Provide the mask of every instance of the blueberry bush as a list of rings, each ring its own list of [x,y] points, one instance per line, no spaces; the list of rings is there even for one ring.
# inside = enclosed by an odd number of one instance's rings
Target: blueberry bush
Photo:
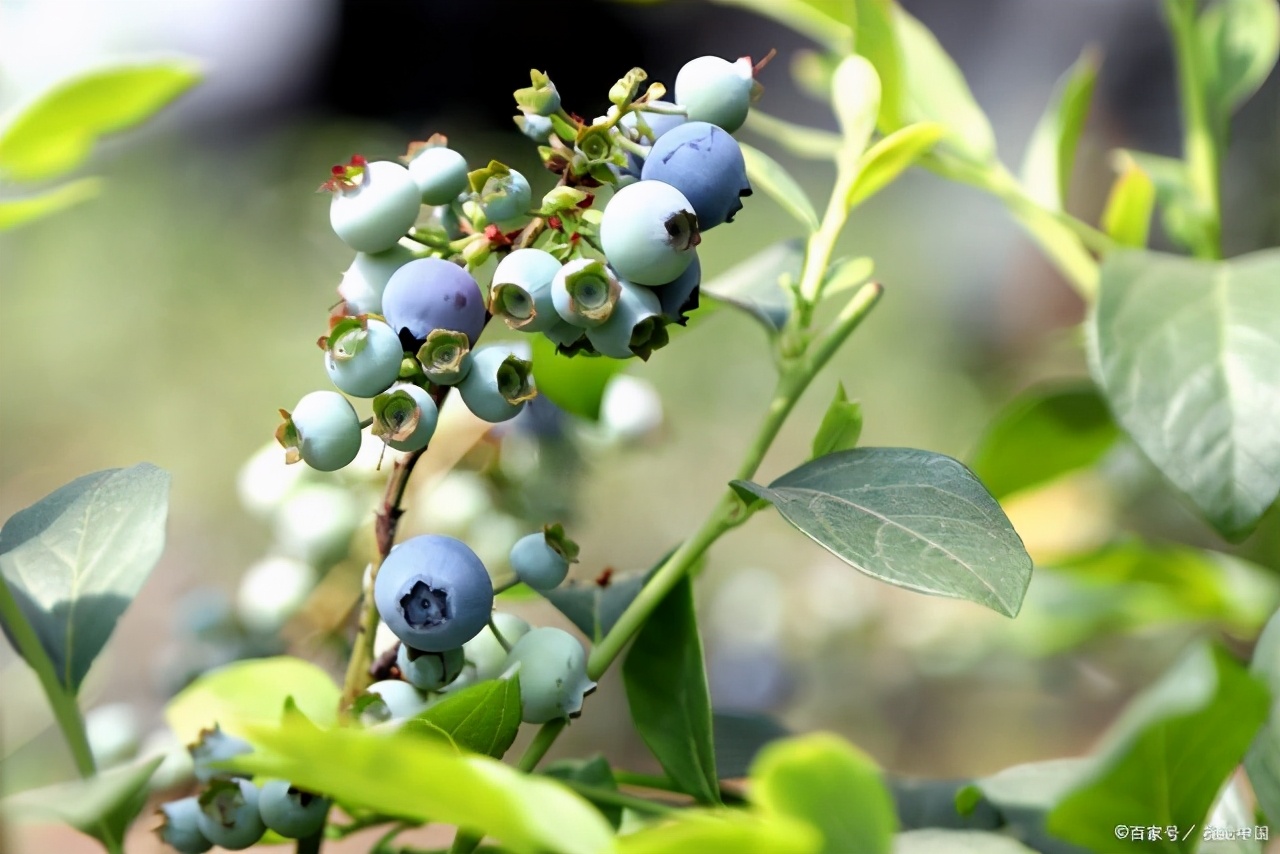
[[[325,522],[315,563],[336,551],[368,556],[359,593],[319,630],[348,661],[342,680],[301,657],[253,655],[193,674],[165,710],[174,731],[194,737],[183,768],[160,757],[98,768],[75,697],[84,676],[163,550],[169,477],[151,464],[87,474],[9,519],[0,532],[0,618],[8,640],[38,676],[82,778],[6,798],[6,819],[57,818],[121,852],[125,832],[159,789],[158,838],[183,854],[287,843],[306,853],[363,830],[380,828],[373,853],[412,852],[397,837],[422,824],[457,828],[447,851],[531,854],[1190,851],[1261,852],[1260,837],[1224,842],[1165,829],[1280,824],[1280,622],[1273,597],[1235,628],[1249,643],[1194,642],[1165,676],[1139,696],[1090,756],[1022,765],[973,781],[906,780],[886,775],[857,747],[829,733],[800,734],[712,710],[693,597],[707,550],[758,513],[773,512],[850,567],[891,585],[977,604],[1017,619],[1034,566],[1000,501],[1133,448],[1228,542],[1246,541],[1280,493],[1280,249],[1223,258],[1220,177],[1234,111],[1263,84],[1280,51],[1280,10],[1272,0],[1164,0],[1185,127],[1183,157],[1117,151],[1115,181],[1097,226],[1068,212],[1065,198],[1099,67],[1088,53],[1061,78],[1016,174],[999,159],[990,123],[934,35],[892,0],[734,0],[803,33],[820,45],[794,67],[835,112],[838,133],[768,116],[767,77],[784,72],[773,58],[692,57],[668,87],[633,67],[609,91],[602,116],[561,101],[549,68],[515,91],[516,121],[555,183],[454,149],[443,134],[410,144],[400,161],[349,156],[324,181],[333,233],[354,253],[318,344],[332,387],[311,391],[282,413],[271,457],[337,476],[352,492],[380,494],[371,532],[318,501],[300,512]],[[863,410],[839,385],[813,435],[811,458],[765,484],[756,473],[801,396],[886,294],[870,258],[835,256],[849,213],[915,167],[995,196],[1089,306],[1081,337],[1093,382],[1032,389],[995,420],[969,464],[923,449],[860,446]],[[581,555],[568,507],[516,477],[503,486],[524,505],[499,548],[456,531],[401,532],[411,478],[439,447],[524,436],[511,453],[539,453],[526,476],[577,476],[564,418],[599,419],[609,381],[631,360],[660,359],[673,336],[699,333],[690,315],[719,305],[758,320],[775,360],[774,392],[720,497],[648,571],[569,579]],[[81,163],[97,137],[138,123],[197,80],[192,68],[166,63],[106,70],[72,81],[16,114],[0,132],[0,169],[10,182],[58,177]],[[1173,619],[1202,619],[1215,556],[1191,545],[1123,540],[1067,565],[1113,599],[1137,583],[1167,592]],[[595,757],[542,762],[561,732],[592,710],[591,692],[617,664],[634,726],[664,773],[642,775]],[[793,218],[802,237],[765,248],[729,276],[704,278],[698,246],[733,239],[734,217],[746,205],[773,203]],[[257,621],[274,631],[317,583],[310,568],[279,560],[261,569],[286,596],[251,603]],[[829,199],[819,208],[780,163],[740,138],[752,135],[834,169]],[[0,205],[0,227],[12,227],[86,198],[97,185],[86,179]],[[579,631],[532,625],[501,608],[512,596],[543,596]],[[1139,819],[1149,832],[1117,833]]]

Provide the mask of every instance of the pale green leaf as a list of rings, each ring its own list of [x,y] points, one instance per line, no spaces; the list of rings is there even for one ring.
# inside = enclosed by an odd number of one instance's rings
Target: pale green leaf
[[[1245,760],[1245,768],[1261,809],[1275,826],[1280,827],[1280,611],[1271,617],[1256,646],[1251,669],[1252,673],[1268,685],[1272,699],[1269,720],[1259,732]]]
[[[806,823],[778,814],[766,815],[740,810],[721,809],[712,811],[683,810],[671,821],[618,837],[616,854],[755,854],[818,854],[822,851],[822,840],[816,829]]]
[[[858,174],[846,198],[846,207],[854,208],[892,182],[923,155],[931,150],[947,131],[942,124],[931,122],[922,122],[900,128],[877,142],[863,154]]]
[[[440,701],[410,720],[408,724],[426,722],[436,730],[448,736],[453,744],[475,753],[501,758],[515,740],[521,721],[521,703],[518,675],[507,679],[488,680],[447,695]]]
[[[1231,114],[1260,88],[1275,65],[1280,51],[1280,5],[1274,0],[1217,0],[1202,13],[1196,27],[1204,60],[1208,106],[1214,118],[1220,146],[1225,148],[1225,138]]]
[[[832,104],[843,134],[842,157],[856,159],[862,155],[875,128],[881,100],[881,84],[875,68],[871,62],[859,55],[851,55],[843,59],[836,69],[833,79]]]
[[[1113,184],[1101,220],[1104,231],[1122,246],[1141,248],[1147,245],[1151,217],[1156,201],[1156,187],[1149,175],[1130,158]]]
[[[860,404],[856,401],[849,401],[842,383],[837,385],[837,391],[822,420],[813,441],[811,458],[816,458],[855,447],[861,434],[863,419]]]
[[[101,190],[101,181],[94,178],[85,178],[76,180],[35,195],[0,200],[0,231],[10,229],[60,212],[98,195]]]
[[[789,240],[773,244],[700,286],[702,295],[733,306],[751,315],[772,335],[776,334],[785,324],[793,309],[792,297],[783,281],[787,280],[793,282],[800,272],[803,255],[803,243],[799,240]]]
[[[816,231],[819,225],[818,216],[805,192],[783,166],[763,152],[745,143],[738,143],[745,160],[748,177],[754,189],[759,189],[768,195],[810,232]]]
[[[123,841],[128,828],[144,807],[149,793],[148,782],[164,757],[156,757],[134,764],[124,765],[100,772],[93,777],[59,783],[37,789],[23,791],[0,800],[0,815],[8,823],[63,823],[94,837],[110,847]]]
[[[1033,132],[1022,164],[1021,178],[1029,196],[1044,207],[1053,210],[1064,210],[1074,165],[1077,146],[1086,121],[1097,77],[1099,58],[1094,50],[1086,49],[1069,70],[1059,78],[1047,108]]]

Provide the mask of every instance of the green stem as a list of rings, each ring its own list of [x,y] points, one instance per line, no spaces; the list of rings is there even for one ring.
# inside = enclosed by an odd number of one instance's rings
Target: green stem
[[[449,850],[449,854],[470,854],[479,846],[483,839],[483,835],[467,830],[459,828]]]
[[[511,653],[511,645],[504,637],[499,630],[494,620],[491,616],[488,622],[488,626],[491,632],[500,645],[507,653]]]
[[[1191,190],[1202,208],[1209,213],[1208,232],[1200,253],[1214,259],[1221,258],[1221,219],[1219,177],[1219,155],[1210,119],[1204,84],[1206,77],[1197,29],[1195,0],[1165,0],[1164,4],[1173,38],[1177,61],[1179,92],[1184,130],[1184,153]]]
[[[324,838],[324,824],[314,833],[309,836],[298,839],[296,845],[295,854],[319,854]]]
[[[518,762],[517,766],[521,771],[532,772],[547,752],[567,723],[564,719],[557,719],[542,725]]]
[[[612,774],[617,784],[626,785],[680,794],[686,794],[667,776],[649,774],[613,769]]]
[[[588,800],[595,803],[622,807],[645,814],[661,816],[669,815],[677,811],[675,807],[604,787],[596,786],[569,779],[562,779],[558,781],[578,793]]]
[[[835,184],[819,227],[808,239],[803,267],[797,290],[799,298],[797,325],[801,328],[807,328],[811,320],[813,308],[818,302],[834,248],[848,216],[847,200],[849,192],[859,173],[857,158],[841,157],[838,161]]]

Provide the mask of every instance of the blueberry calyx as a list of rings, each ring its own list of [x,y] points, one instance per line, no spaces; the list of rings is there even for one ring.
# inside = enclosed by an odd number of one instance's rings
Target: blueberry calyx
[[[406,621],[410,627],[417,629],[426,629],[438,626],[448,621],[452,615],[447,591],[435,589],[420,579],[415,581],[407,593],[400,598],[399,604]]]

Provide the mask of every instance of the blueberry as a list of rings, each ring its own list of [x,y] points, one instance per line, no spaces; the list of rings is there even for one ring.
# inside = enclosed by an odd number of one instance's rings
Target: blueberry
[[[642,180],[617,191],[604,209],[599,231],[601,245],[610,264],[620,276],[642,285],[660,285],[675,279],[691,264],[699,237],[697,218],[690,201],[675,188],[662,182]]]
[[[699,259],[695,256],[688,268],[675,280],[655,289],[660,302],[663,316],[668,322],[683,326],[687,324],[687,314],[699,306],[699,291],[701,272]]]
[[[266,827],[287,838],[300,839],[308,837],[317,832],[325,821],[330,805],[328,799],[295,788],[284,780],[271,780],[263,783],[258,802],[259,812]]]
[[[508,651],[496,638],[491,627],[487,627],[463,646],[465,663],[462,674],[449,686],[449,691],[456,691],[479,682],[500,677],[505,668]],[[507,646],[512,646],[531,630],[530,623],[513,614],[496,612],[491,617]]]
[[[286,462],[296,462],[299,458],[318,471],[334,471],[344,467],[354,460],[361,446],[361,426],[353,407],[342,395],[331,391],[317,391],[305,395],[295,407],[292,413],[281,411],[285,419],[276,432],[276,438],[286,450]]]
[[[490,313],[504,320],[510,328],[526,332],[540,332],[550,328],[560,321],[551,298],[551,283],[561,269],[561,264],[551,253],[535,248],[521,248],[513,251],[499,262],[493,273],[490,289]]]
[[[402,643],[397,654],[397,665],[405,681],[422,691],[438,691],[458,678],[465,665],[464,648],[460,647],[442,652],[421,652]]]
[[[423,535],[408,540],[394,547],[383,562],[375,580],[374,593],[376,605],[383,621],[403,643],[423,652],[441,652],[459,647],[479,633],[487,625],[493,605],[493,587],[486,568],[477,555],[464,543],[454,538],[437,535]]]
[[[532,630],[515,643],[507,659],[507,666],[518,666],[522,704],[522,721],[529,723],[544,723],[558,719],[565,719],[580,713],[584,696],[596,686],[586,675],[586,655],[579,641],[567,632],[556,628],[545,627]]]
[[[605,323],[597,327],[587,329],[587,338],[598,353],[614,358],[623,359],[637,355],[646,360],[653,350],[666,345],[668,338],[662,318],[660,301],[654,290],[621,279],[620,284],[620,296],[611,316]]]
[[[374,400],[374,435],[384,438],[389,446],[398,451],[413,452],[427,447],[438,425],[438,406],[427,391],[411,383],[403,383],[392,387]]]
[[[468,187],[468,167],[465,158],[459,153],[445,146],[431,146],[422,149],[409,163],[408,169],[421,194],[421,202],[428,205],[444,205],[451,202]]]
[[[553,327],[544,331],[544,336],[560,347],[570,347],[585,337],[585,328],[565,322],[561,318]]]
[[[690,120],[710,122],[731,133],[742,126],[748,115],[754,83],[752,63],[745,57],[732,62],[713,56],[703,56],[687,62],[678,73],[674,85],[674,96],[676,103],[685,108]]]
[[[242,739],[228,735],[216,724],[213,728],[201,731],[197,742],[189,747],[193,763],[193,773],[198,782],[207,783],[216,779],[231,778],[231,773],[212,767],[212,763],[230,759],[235,756],[252,752],[252,747]]]
[[[324,340],[326,370],[331,380],[338,389],[352,396],[370,398],[382,393],[395,382],[399,375],[403,352],[399,337],[388,325],[380,320],[360,316],[345,318],[337,323],[329,335]]]
[[[357,702],[361,722],[368,726],[395,720],[401,720],[413,717],[425,710],[428,704],[427,699],[422,692],[409,683],[401,680],[382,680],[371,685]]]
[[[442,329],[438,329],[429,333],[415,356],[424,376],[436,385],[454,385],[461,381],[471,368],[470,342],[465,333]]]
[[[415,257],[412,250],[398,244],[376,254],[358,253],[350,266],[344,274],[337,291],[346,303],[346,314],[382,314],[382,294],[389,279],[394,272]]]
[[[524,216],[530,209],[532,202],[532,191],[528,181],[521,173],[492,160],[488,167],[480,171],[481,179],[477,188],[476,181],[472,179],[472,185],[475,190],[477,202],[490,222],[499,223],[511,221]]]
[[[550,118],[532,114],[530,115],[522,115],[514,117],[514,121],[523,134],[531,140],[537,143],[546,143],[553,132],[553,126]]]
[[[678,189],[692,204],[702,232],[731,220],[742,207],[741,197],[751,194],[744,158],[736,140],[721,128],[706,122],[690,122],[670,131],[655,143],[643,167],[642,179],[663,181]]]
[[[420,191],[406,167],[389,161],[367,163],[344,188],[335,189],[330,206],[330,223],[338,237],[357,252],[378,253],[390,249],[407,233],[417,219],[421,202]]]
[[[259,811],[259,789],[248,779],[216,780],[198,797],[199,812],[196,818],[199,830],[207,839],[216,845],[231,850],[242,850],[250,847],[261,839],[266,829]]]
[[[439,258],[423,258],[405,264],[392,275],[383,293],[383,314],[392,329],[415,344],[414,350],[424,341],[429,333],[439,328],[465,333],[472,347],[483,328],[486,318],[483,296],[475,279],[462,267]]]
[[[516,356],[509,344],[494,344],[472,352],[472,368],[457,386],[463,401],[473,414],[485,421],[497,423],[511,419],[520,412],[525,402],[537,395],[531,377],[532,363]]]
[[[551,301],[559,318],[572,325],[584,328],[601,326],[611,317],[621,293],[620,283],[603,262],[588,258],[580,258],[568,262],[557,272],[550,288]]]
[[[543,531],[525,536],[515,543],[510,552],[510,566],[520,581],[537,590],[544,591],[553,589],[563,582],[567,575],[570,563],[576,562],[578,551],[577,545],[564,537],[563,529],[559,525],[549,526]]]
[[[200,831],[197,820],[200,810],[197,798],[193,796],[177,800],[161,805],[160,810],[164,820],[157,831],[159,839],[182,854],[202,854],[210,849],[213,843]]]

